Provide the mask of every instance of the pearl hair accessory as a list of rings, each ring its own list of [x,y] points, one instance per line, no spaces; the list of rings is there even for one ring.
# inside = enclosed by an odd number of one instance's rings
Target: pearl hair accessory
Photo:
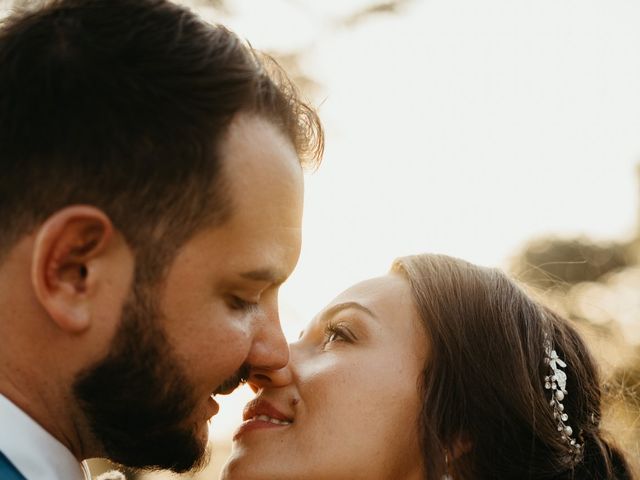
[[[567,442],[570,452],[577,457],[582,453],[582,446],[573,437],[573,430],[567,423],[569,417],[562,402],[568,394],[566,388],[567,374],[559,368],[566,368],[567,364],[563,360],[559,358],[556,352],[552,347],[551,341],[546,336],[544,345],[545,351],[544,363],[550,367],[550,374],[544,377],[544,388],[551,391],[551,397],[549,404],[553,409],[553,414],[558,424],[557,429],[563,440]]]
[[[445,457],[446,473],[441,478],[441,480],[453,480],[452,476],[449,473],[449,458],[448,453],[449,452],[445,451]]]
[[[449,473],[449,454],[450,453],[445,450],[444,455],[444,463],[447,470],[445,474],[439,479],[441,480],[453,480],[453,478]]]

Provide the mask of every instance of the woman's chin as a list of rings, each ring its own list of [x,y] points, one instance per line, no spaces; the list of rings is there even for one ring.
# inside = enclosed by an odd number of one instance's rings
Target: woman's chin
[[[223,469],[223,474],[219,479],[230,479],[237,478],[233,476],[242,470],[250,470],[246,467],[251,461],[251,451],[241,446],[234,442],[231,453],[226,462]]]
[[[264,480],[275,479],[284,480],[291,477],[284,475],[283,477],[284,472],[278,472],[272,471],[269,464],[274,460],[273,457],[269,458],[263,455],[256,454],[255,449],[250,449],[234,444],[233,450],[222,470],[219,480]]]
[[[253,480],[252,476],[247,476],[247,472],[242,470],[246,470],[245,465],[247,459],[238,458],[232,453],[230,458],[226,462],[224,466],[220,475],[219,480],[233,480],[242,479]]]

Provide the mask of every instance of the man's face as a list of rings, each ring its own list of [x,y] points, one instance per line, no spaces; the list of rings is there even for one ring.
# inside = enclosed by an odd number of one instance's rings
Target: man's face
[[[74,390],[98,440],[111,460],[135,467],[155,466],[183,472],[196,465],[204,458],[208,432],[207,422],[217,411],[217,405],[210,395],[237,383],[238,377],[248,367],[279,369],[288,362],[288,348],[280,327],[277,300],[279,286],[294,269],[300,253],[303,188],[302,170],[292,145],[277,128],[259,117],[239,113],[232,123],[221,150],[223,170],[232,203],[232,215],[222,226],[201,230],[181,247],[162,282],[154,287],[135,285],[123,309],[122,321],[109,353],[103,360],[78,377]]]

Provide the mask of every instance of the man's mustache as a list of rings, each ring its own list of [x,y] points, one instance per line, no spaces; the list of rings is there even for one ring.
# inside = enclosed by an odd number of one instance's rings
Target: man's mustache
[[[220,385],[213,393],[215,395],[221,394],[224,395],[229,394],[233,391],[240,385],[247,382],[250,371],[250,367],[245,364],[238,370],[235,374],[224,381]]]

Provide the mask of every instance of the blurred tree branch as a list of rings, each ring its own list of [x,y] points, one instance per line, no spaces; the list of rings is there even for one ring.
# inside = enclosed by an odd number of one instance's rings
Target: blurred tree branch
[[[385,1],[372,1],[362,7],[356,8],[350,12],[337,17],[324,19],[330,31],[343,28],[352,28],[364,23],[374,17],[381,15],[391,15],[399,13],[409,5],[415,2],[415,0],[389,0]],[[307,52],[303,50],[293,51],[272,51],[266,52],[271,56],[285,69],[292,80],[307,96],[312,96],[320,89],[320,85],[303,70],[301,59]],[[222,14],[233,15],[232,2],[228,0],[182,0],[183,3],[191,4],[197,11],[197,7],[208,7],[217,10]],[[294,8],[304,11],[307,16],[316,14],[310,9],[312,2],[301,0],[287,0],[289,4]],[[320,36],[324,32],[318,32]]]
[[[353,27],[368,20],[372,17],[382,14],[395,14],[399,13],[410,4],[414,2],[414,0],[392,0],[390,1],[373,3],[354,12],[340,20],[340,25],[347,27]]]
[[[541,238],[531,242],[516,256],[511,265],[511,269],[520,280],[538,288],[548,289],[569,287],[578,283],[596,281],[608,273],[634,264],[635,252],[632,244],[619,242],[597,243],[585,238],[566,239],[550,238]]]

